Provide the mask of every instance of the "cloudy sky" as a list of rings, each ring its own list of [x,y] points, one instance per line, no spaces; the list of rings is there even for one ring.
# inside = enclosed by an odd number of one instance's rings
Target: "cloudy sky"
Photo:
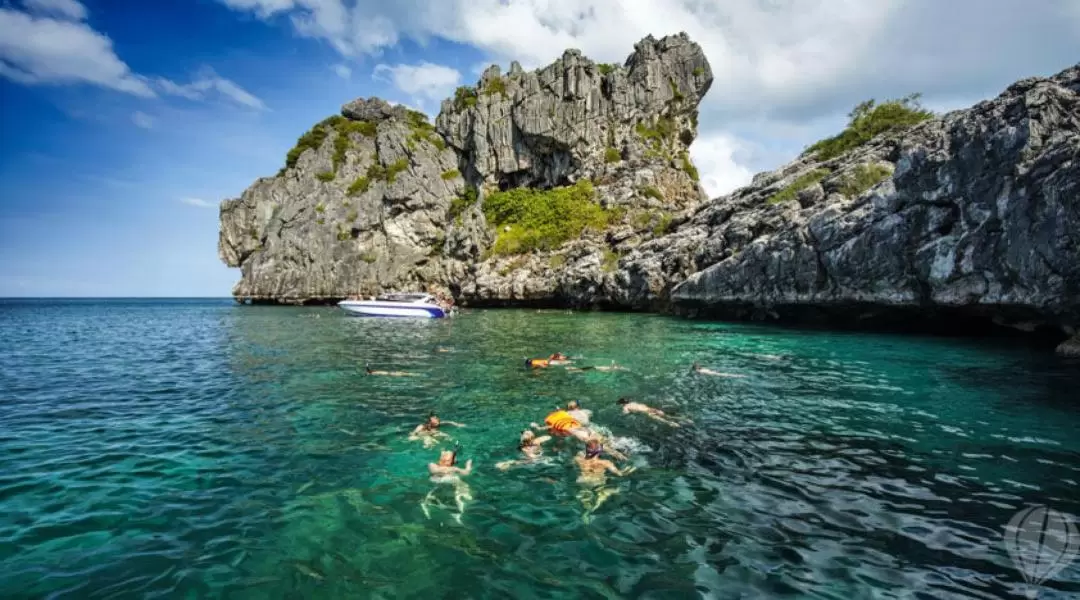
[[[950,110],[993,96],[1017,78],[1054,73],[1080,60],[1080,0],[308,0],[0,0],[0,296],[226,296],[238,276],[216,259],[218,202],[237,195],[257,177],[274,174],[298,135],[354,97],[377,95],[436,114],[440,99],[462,84],[474,83],[485,64],[518,60],[528,69],[546,64],[572,46],[601,62],[622,62],[640,37],[686,31],[706,49],[716,80],[702,107],[701,132],[691,151],[711,194],[725,193],[792,158],[806,145],[839,129],[849,108],[864,98],[889,98],[920,91],[931,109]]]

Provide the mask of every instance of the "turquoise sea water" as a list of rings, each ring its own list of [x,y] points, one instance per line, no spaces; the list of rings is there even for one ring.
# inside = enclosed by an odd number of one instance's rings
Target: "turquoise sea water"
[[[240,307],[228,301],[28,301],[0,300],[0,598],[492,598],[1021,597],[1029,589],[1002,546],[1003,527],[1019,509],[1035,503],[1080,516],[1080,367],[1036,350],[998,342],[806,331],[638,315],[515,310],[467,311],[452,319],[430,321],[350,319],[334,308]],[[499,472],[493,463],[513,458],[519,430],[567,399],[580,399],[598,423],[630,441],[636,472],[607,482],[617,492],[585,524],[570,444],[552,451],[552,464]],[[439,491],[429,519],[419,505],[433,487],[425,468],[438,454],[405,437],[431,410],[468,427],[448,430],[477,465],[468,480],[474,498],[457,524],[451,489]],[[521,359],[560,350],[581,357],[578,364],[623,364],[629,372],[524,371]],[[613,401],[625,394],[695,421],[680,429],[619,413]],[[1042,588],[1041,598],[1080,595],[1080,563],[1075,563]],[[411,378],[365,377],[363,364],[417,373]],[[690,375],[691,361],[742,378]]]

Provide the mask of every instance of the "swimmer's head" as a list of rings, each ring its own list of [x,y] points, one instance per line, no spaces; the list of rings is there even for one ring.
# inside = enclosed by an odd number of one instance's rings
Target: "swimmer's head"
[[[371,374],[372,372],[372,370],[369,364],[365,364],[365,371],[367,374]]]
[[[457,452],[455,448],[455,450],[445,450],[441,451],[439,461],[439,466],[453,466],[456,462],[456,456]]]
[[[432,427],[439,427],[441,423],[440,419],[435,413],[431,413],[428,417],[427,424]]]
[[[576,410],[580,408],[580,404],[576,400],[572,400],[567,403],[567,410]]]
[[[603,447],[598,441],[594,440],[590,440],[586,445],[585,454],[586,458],[590,458],[590,459],[599,457],[603,451]]]
[[[625,405],[629,403],[630,399],[626,397],[622,397],[617,400],[617,404],[620,405]]]
[[[526,445],[532,442],[537,437],[534,431],[526,429],[527,430],[523,430],[520,436],[519,441],[521,445]]]
[[[697,371],[701,369],[701,368],[698,362],[693,362],[691,369],[694,371]]]

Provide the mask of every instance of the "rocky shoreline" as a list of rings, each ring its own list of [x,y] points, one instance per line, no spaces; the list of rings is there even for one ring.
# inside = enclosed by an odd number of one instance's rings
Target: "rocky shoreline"
[[[952,325],[970,331],[1003,326],[1067,339],[1080,327],[1080,64],[1050,78],[1028,78],[975,107],[893,128],[837,152],[823,145],[727,196],[707,199],[687,151],[697,134],[697,108],[714,79],[701,47],[681,34],[642,40],[622,65],[597,64],[572,49],[546,68],[527,73],[515,62],[505,75],[495,66],[444,102],[433,125],[421,114],[373,98],[353,101],[303,136],[277,176],[258,179],[241,197],[222,202],[219,256],[243,274],[233,292],[238,301],[283,304],[325,303],[392,289],[437,289],[451,294],[460,305],[594,308],[733,318],[866,325],[897,323]],[[1080,336],[1058,346],[1061,354],[1080,355]]]

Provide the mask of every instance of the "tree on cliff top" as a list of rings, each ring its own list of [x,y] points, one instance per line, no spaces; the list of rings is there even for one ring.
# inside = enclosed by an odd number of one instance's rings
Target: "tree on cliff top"
[[[878,104],[872,99],[860,103],[850,112],[848,125],[840,134],[817,142],[806,149],[802,155],[816,153],[818,158],[824,160],[831,159],[868,142],[877,135],[890,131],[904,130],[933,117],[934,113],[923,108],[919,102],[920,94],[912,94],[902,98],[891,100]]]

